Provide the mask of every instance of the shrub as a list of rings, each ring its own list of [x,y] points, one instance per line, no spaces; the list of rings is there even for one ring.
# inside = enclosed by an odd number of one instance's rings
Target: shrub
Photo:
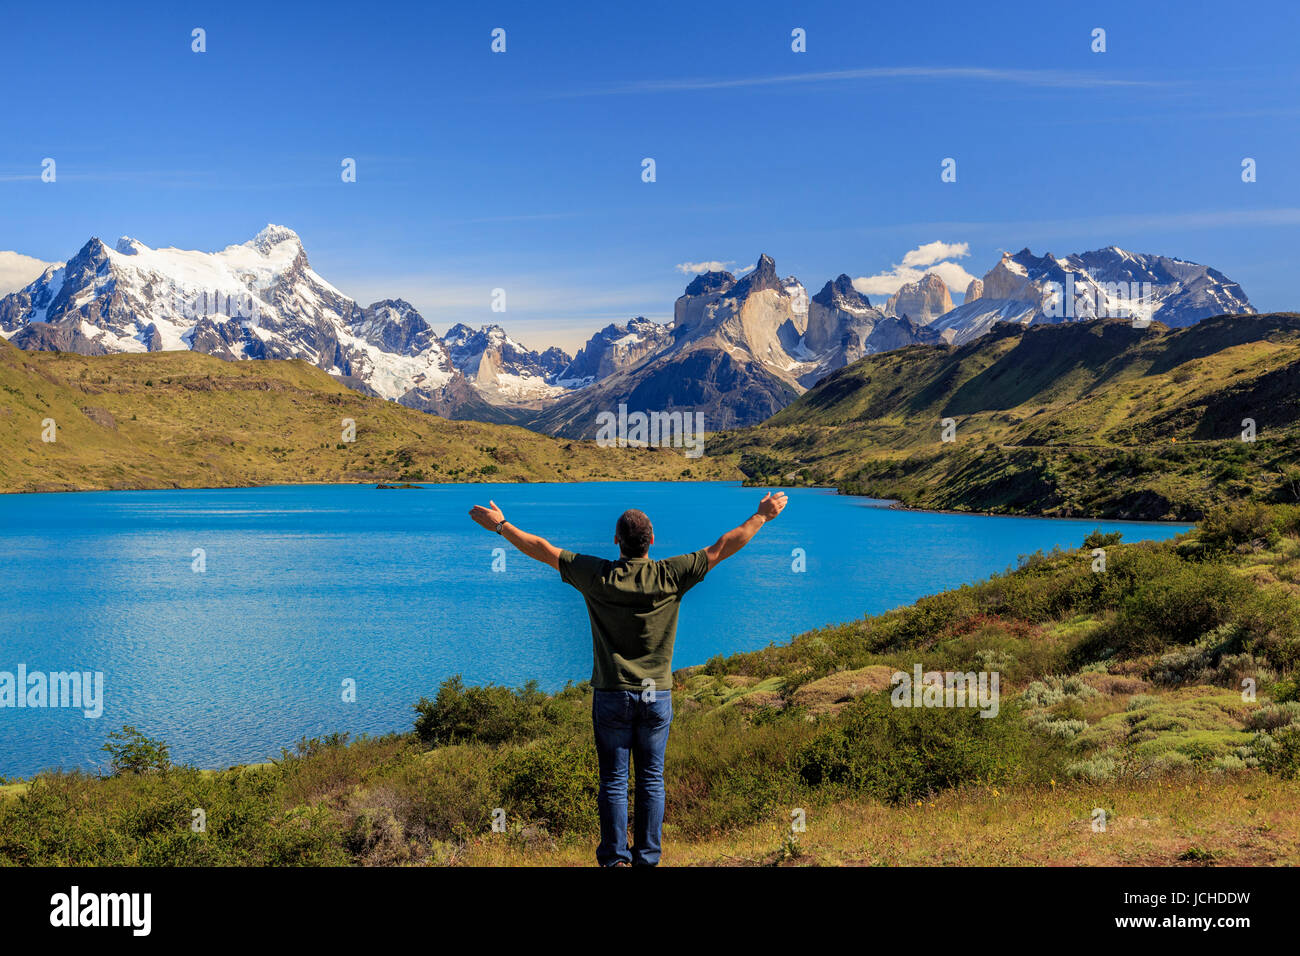
[[[1258,747],[1260,766],[1269,773],[1288,780],[1300,778],[1300,726],[1290,725],[1272,734],[1260,735],[1267,738],[1267,746]]]
[[[577,743],[547,739],[503,752],[492,770],[492,778],[509,816],[517,815],[530,822],[544,824],[551,834],[594,832],[598,827],[596,799],[599,777],[594,745],[590,742]]]
[[[1272,733],[1277,730],[1295,724],[1300,725],[1300,703],[1294,702],[1268,703],[1253,711],[1248,717],[1246,723],[1248,728],[1252,730],[1260,730]]]
[[[1050,707],[1068,700],[1084,700],[1088,698],[1098,696],[1098,690],[1083,682],[1079,676],[1050,676],[1041,681],[1033,681],[1022,694],[1023,701],[1029,705],[1039,707]]]
[[[110,732],[106,743],[101,749],[110,754],[110,767],[114,776],[165,772],[171,768],[168,745],[161,740],[148,737],[132,726],[126,725],[119,731]]]
[[[275,769],[249,769],[209,775],[189,768],[173,768],[167,772],[98,778],[83,774],[42,774],[32,780],[26,792],[15,799],[0,802],[0,864],[72,866],[230,866],[337,865],[348,862],[333,815],[322,807],[284,807]],[[192,831],[194,807],[205,810],[205,833]]]
[[[409,752],[400,759],[382,768],[374,780],[392,795],[393,810],[408,836],[427,838],[436,841],[463,841],[490,831],[493,809],[501,805],[490,777],[493,760],[492,751],[481,745],[453,745],[422,752]]]
[[[433,702],[424,697],[414,706],[418,714],[414,728],[419,740],[431,746],[471,742],[479,742],[493,745],[511,741],[531,739],[541,734],[547,725],[545,709],[547,699],[534,680],[517,690],[494,685],[466,687],[457,674],[443,682]]]
[[[1131,592],[1121,600],[1111,636],[1118,648],[1137,654],[1157,652],[1170,644],[1193,644],[1204,635],[1229,621],[1250,596],[1251,588],[1243,577],[1223,565],[1208,562],[1197,565],[1182,562],[1151,579],[1134,581]]]
[[[694,837],[711,835],[770,819],[779,806],[787,813],[794,805],[801,785],[791,765],[791,755],[817,731],[793,708],[758,713],[751,724],[735,707],[728,707],[715,712],[676,718],[666,773],[668,787],[666,817],[680,833]]]
[[[1281,538],[1280,524],[1282,520],[1282,513],[1259,502],[1245,502],[1231,505],[1222,505],[1211,508],[1199,524],[1199,536],[1209,547],[1227,550],[1233,549],[1254,550],[1275,546]]]
[[[799,775],[810,786],[838,785],[851,792],[867,793],[892,805],[969,783],[993,783],[1005,779],[1019,765],[1024,745],[1024,727],[1013,707],[1005,701],[997,718],[982,718],[978,711],[967,709],[894,707],[886,693],[861,698],[844,708],[836,724],[825,729],[802,748],[796,758]]]
[[[1122,538],[1122,532],[1117,531],[1106,533],[1101,532],[1100,529],[1096,529],[1085,537],[1082,543],[1082,548],[1086,550],[1109,547],[1119,544]]]

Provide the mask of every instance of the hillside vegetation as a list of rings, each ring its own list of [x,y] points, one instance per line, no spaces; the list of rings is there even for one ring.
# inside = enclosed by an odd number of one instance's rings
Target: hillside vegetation
[[[667,764],[666,863],[925,863],[1300,864],[1300,507],[1248,504],[1213,511],[1194,532],[1169,541],[1128,544],[1095,532],[1078,549],[1026,556],[1009,571],[884,614],[803,634],[788,643],[679,671],[674,680],[674,723]],[[134,729],[111,740],[112,774],[50,773],[0,789],[0,864],[589,863],[594,845],[596,764],[590,729],[590,689],[582,684],[549,696],[535,688],[468,687],[455,677],[417,704],[413,732],[374,739],[304,741],[269,764],[215,772],[172,766],[166,749]],[[890,700],[892,673],[927,670],[999,673],[999,713],[986,719],[973,709],[896,707]],[[206,809],[206,833],[190,829],[195,806]],[[495,809],[504,811],[505,830],[492,830]]]
[[[557,440],[517,427],[446,420],[359,393],[302,360],[227,362],[191,351],[87,357],[69,353],[22,351],[0,339],[0,492],[183,487],[210,487],[303,482],[648,480],[739,477],[722,462],[687,458],[673,450],[601,449],[590,443]],[[47,418],[55,421],[54,442],[42,441]],[[345,418],[355,422],[355,441],[344,441]]]
[[[965,346],[914,346],[865,358],[826,377],[798,400],[759,426],[711,437],[709,454],[732,457],[753,484],[833,484],[846,492],[899,500],[911,507],[1070,516],[1195,520],[1214,505],[1258,493],[1277,503],[1300,499],[1300,314],[1216,317],[1175,331],[1158,324],[1142,330],[1116,320],[1024,327],[1005,323]],[[1245,418],[1255,421],[1255,441],[1243,441]],[[942,441],[943,420],[952,419],[953,442]]]

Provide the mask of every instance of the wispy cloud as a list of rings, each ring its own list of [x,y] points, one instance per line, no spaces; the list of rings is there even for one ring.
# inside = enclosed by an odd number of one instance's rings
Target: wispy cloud
[[[891,234],[903,231],[934,231],[1005,235],[1022,244],[1031,240],[1049,240],[1096,234],[1123,245],[1123,236],[1146,231],[1173,231],[1195,229],[1286,227],[1300,225],[1300,207],[1285,207],[1274,209],[1199,210],[1179,213],[1149,212],[1102,214],[1084,217],[1045,219],[938,221],[877,224],[844,228],[843,232],[853,234]]]
[[[733,78],[693,78],[649,80],[597,89],[561,93],[556,95],[577,97],[641,93],[661,93],[737,89],[756,87],[879,80],[963,81],[998,83],[1035,87],[1083,89],[1161,87],[1172,85],[1167,81],[1132,79],[1087,72],[1037,69],[1006,69],[979,67],[892,66],[803,73],[793,73]]]
[[[685,275],[695,275],[708,272],[725,271],[729,266],[734,265],[734,260],[722,261],[714,260],[677,263],[674,268],[679,272]]]

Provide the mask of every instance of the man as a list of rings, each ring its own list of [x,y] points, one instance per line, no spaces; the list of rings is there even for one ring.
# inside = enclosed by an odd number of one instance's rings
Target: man
[[[755,514],[707,548],[659,561],[647,556],[655,537],[650,520],[641,511],[627,510],[617,521],[614,540],[621,553],[617,562],[560,549],[544,539],[514,527],[495,504],[474,507],[469,514],[480,525],[502,535],[521,552],[558,570],[562,579],[583,594],[589,615],[593,642],[593,722],[600,776],[598,802],[601,836],[596,858],[602,866],[658,865],[664,809],[664,756],[672,714],[671,691],[672,655],[681,597],[716,565],[742,548],[766,522],[776,518],[788,502],[785,493],[765,494]],[[634,847],[627,848],[627,777],[629,757],[634,758],[636,783]]]

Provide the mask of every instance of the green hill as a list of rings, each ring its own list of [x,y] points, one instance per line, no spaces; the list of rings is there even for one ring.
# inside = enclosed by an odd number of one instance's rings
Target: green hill
[[[66,353],[22,351],[0,340],[0,492],[181,487],[210,487],[302,482],[647,480],[737,477],[724,463],[688,459],[670,450],[602,449],[591,443],[556,440],[518,427],[446,420],[359,393],[302,361],[225,362],[196,352],[167,352],[89,357]],[[54,442],[42,441],[47,418],[55,421]],[[355,441],[344,441],[345,418],[355,422]]]
[[[1255,316],[1223,316],[1173,331],[1159,324],[1143,330],[1115,320],[1027,327],[1004,325],[965,346],[915,346],[871,356],[838,371],[761,425],[712,437],[709,454],[733,456],[752,483],[832,483],[847,492],[898,499],[910,506],[958,510],[1138,518],[1195,519],[1214,504],[1256,494],[1277,502],[1300,499],[1300,315],[1286,313]],[[1256,441],[1242,441],[1243,419],[1255,421]],[[941,441],[945,418],[955,425],[955,441]]]

